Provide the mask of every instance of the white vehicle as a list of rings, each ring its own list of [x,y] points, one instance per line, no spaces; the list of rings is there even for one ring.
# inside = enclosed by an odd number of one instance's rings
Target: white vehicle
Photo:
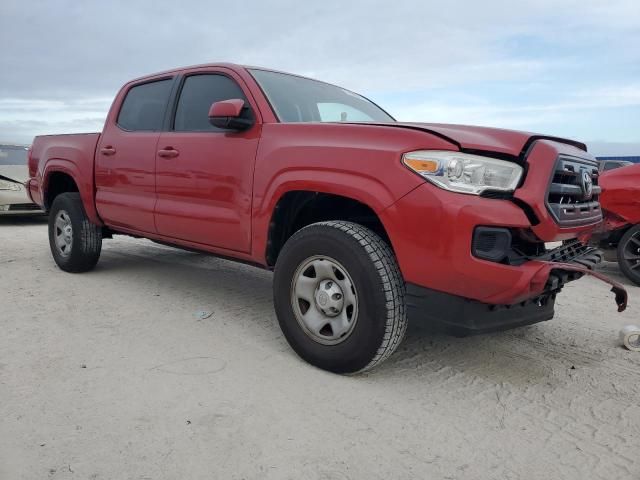
[[[25,184],[29,177],[27,163],[27,157],[28,147],[23,145],[14,145],[0,144],[0,216],[9,215],[38,215],[46,213],[40,207],[32,202],[28,196]]]

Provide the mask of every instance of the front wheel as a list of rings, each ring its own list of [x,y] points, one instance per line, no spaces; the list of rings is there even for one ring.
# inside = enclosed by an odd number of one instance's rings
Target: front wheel
[[[78,273],[88,271],[94,268],[98,261],[100,255],[102,243],[102,231],[100,227],[91,223],[87,217],[79,193],[64,193],[55,197],[49,213],[49,241],[52,254],[57,265],[66,272]]]
[[[288,342],[301,358],[320,368],[337,373],[353,373],[367,370],[382,362],[395,351],[406,333],[407,321],[404,299],[404,283],[394,255],[389,246],[370,229],[354,223],[342,221],[328,221],[310,225],[296,232],[286,243],[277,260],[274,276],[274,300],[276,312],[281,328]]]
[[[627,230],[619,242],[618,247],[618,262],[621,270],[631,281],[640,286],[640,225],[636,225]]]

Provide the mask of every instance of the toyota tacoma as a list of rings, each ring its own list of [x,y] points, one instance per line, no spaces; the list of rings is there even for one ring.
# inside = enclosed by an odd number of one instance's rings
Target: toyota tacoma
[[[603,255],[584,241],[603,218],[599,203],[598,164],[582,143],[555,137],[490,128],[424,123],[401,123],[365,97],[331,84],[271,70],[228,64],[211,64],[162,72],[129,82],[117,93],[101,133],[37,136],[30,151],[28,188],[31,198],[49,212],[50,249],[57,265],[66,272],[86,272],[97,264],[103,240],[117,234],[137,236],[178,247],[202,251],[274,270],[273,286],[276,315],[286,339],[299,356],[314,365],[333,372],[348,373],[368,370],[386,359],[401,343],[409,317],[430,322],[462,335],[519,326],[553,318],[556,296],[567,282],[591,272]],[[619,310],[626,306],[626,293],[618,284],[612,284]]]

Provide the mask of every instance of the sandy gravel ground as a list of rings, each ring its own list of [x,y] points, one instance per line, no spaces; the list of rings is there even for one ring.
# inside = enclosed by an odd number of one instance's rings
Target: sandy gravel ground
[[[640,355],[619,347],[616,333],[626,323],[640,322],[640,288],[630,287],[631,305],[625,314],[617,314],[607,286],[589,278],[569,285],[559,299],[554,321],[503,333],[463,339],[450,338],[413,323],[399,352],[371,374],[344,378],[320,371],[300,361],[283,340],[272,309],[270,272],[123,237],[106,242],[98,269],[88,274],[72,275],[59,271],[50,258],[43,221],[0,220],[0,479],[368,479],[640,479]],[[604,270],[621,280],[615,264],[608,264]]]

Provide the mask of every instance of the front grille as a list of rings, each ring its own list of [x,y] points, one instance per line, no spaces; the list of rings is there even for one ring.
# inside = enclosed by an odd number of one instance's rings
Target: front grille
[[[42,208],[36,204],[31,203],[27,203],[25,204],[13,204],[9,205],[9,211],[32,211],[39,210]]]
[[[599,201],[601,190],[598,184],[598,169],[596,161],[572,157],[560,156],[555,167],[547,198],[547,205],[550,212],[560,227],[573,227],[594,224],[602,220],[602,214]],[[589,193],[589,184],[586,177],[591,180],[592,189]]]

